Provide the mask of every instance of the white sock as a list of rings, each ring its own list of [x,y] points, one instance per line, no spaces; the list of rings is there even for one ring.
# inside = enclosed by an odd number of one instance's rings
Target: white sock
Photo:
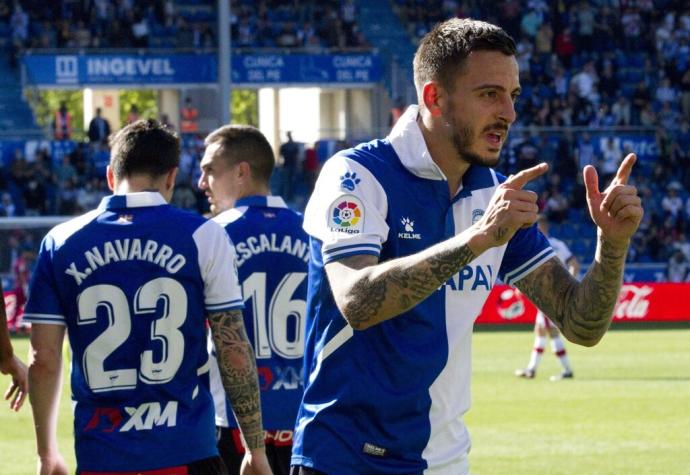
[[[535,371],[540,363],[546,342],[546,337],[536,336],[534,341],[534,345],[531,354],[529,363],[527,369]]]
[[[559,360],[564,370],[568,372],[572,372],[562,338],[559,336],[555,336],[557,337],[552,338],[551,343],[552,350]]]

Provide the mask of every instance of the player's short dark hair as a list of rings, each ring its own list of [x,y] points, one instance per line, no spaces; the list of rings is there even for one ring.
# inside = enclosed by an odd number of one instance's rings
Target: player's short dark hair
[[[428,33],[423,37],[416,52],[413,63],[414,79],[416,89],[420,92],[424,84],[432,80],[439,82],[442,87],[449,91],[453,90],[455,78],[464,65],[466,59],[472,51],[497,51],[509,56],[514,56],[516,52],[516,46],[514,40],[501,28],[495,25],[478,20],[454,18],[438,24]]]
[[[204,142],[206,146],[216,143],[220,144],[219,154],[232,165],[243,161],[248,163],[254,179],[263,183],[268,184],[275,165],[274,153],[269,142],[259,129],[249,125],[227,125],[217,129],[207,136]]]
[[[139,120],[126,126],[110,137],[111,154],[110,165],[115,177],[120,179],[134,175],[145,175],[153,177],[160,177],[179,165],[180,159],[180,141],[178,135],[152,118],[147,120]]]

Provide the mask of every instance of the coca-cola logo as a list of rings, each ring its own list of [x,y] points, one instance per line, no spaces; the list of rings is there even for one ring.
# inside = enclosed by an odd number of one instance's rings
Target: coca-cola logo
[[[614,310],[614,319],[643,319],[649,314],[650,301],[648,298],[654,289],[649,286],[639,286],[627,284],[621,287],[617,303]]]
[[[497,312],[500,316],[502,318],[506,320],[512,320],[521,317],[525,312],[525,304],[519,291],[510,288],[501,292],[501,293],[497,301]]]

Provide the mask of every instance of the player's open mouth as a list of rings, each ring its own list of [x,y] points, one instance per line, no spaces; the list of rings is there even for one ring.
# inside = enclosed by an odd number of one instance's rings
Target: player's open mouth
[[[503,138],[503,134],[496,132],[490,132],[485,135],[486,139],[493,145],[498,146],[500,146],[501,143]]]

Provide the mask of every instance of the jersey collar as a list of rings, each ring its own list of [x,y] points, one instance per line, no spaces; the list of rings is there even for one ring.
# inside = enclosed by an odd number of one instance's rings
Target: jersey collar
[[[431,157],[417,122],[417,118],[419,109],[417,105],[411,105],[396,123],[388,138],[402,164],[412,173],[421,178],[448,181],[441,170]],[[495,172],[490,168],[481,166],[471,165],[463,176],[460,187],[454,199],[470,196],[472,191],[497,185],[499,180]]]
[[[422,178],[436,180],[447,180],[444,174],[438,166],[433,160],[424,140],[422,133],[417,123],[418,109],[418,105],[411,105],[399,119],[392,130],[388,137],[391,144],[401,162],[411,173]]]
[[[111,209],[132,208],[156,206],[166,205],[168,204],[159,192],[136,192],[134,193],[128,193],[120,195],[112,195],[103,198],[99,206],[99,209]]]
[[[253,196],[249,196],[238,199],[235,204],[235,209],[243,206],[252,207],[260,207],[283,208],[287,208],[285,201],[279,196],[268,196],[257,195]]]

